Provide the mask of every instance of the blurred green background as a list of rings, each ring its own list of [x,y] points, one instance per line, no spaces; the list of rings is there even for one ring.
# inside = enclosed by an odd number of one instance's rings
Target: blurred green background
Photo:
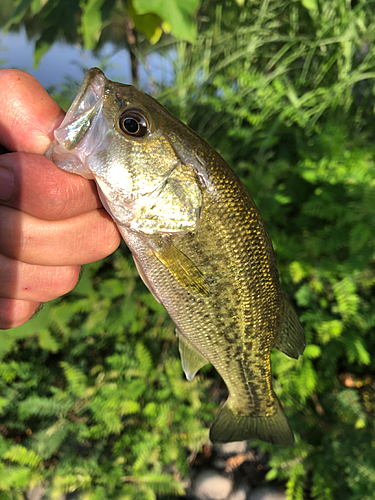
[[[23,27],[35,43],[35,64],[43,60],[54,43],[62,40],[81,45],[99,55],[106,41],[129,49],[127,76],[142,86],[214,146],[239,175],[260,209],[275,247],[283,289],[296,308],[306,333],[308,347],[298,362],[276,351],[272,354],[273,382],[297,437],[295,447],[284,449],[254,442],[270,454],[266,480],[284,482],[289,499],[333,499],[366,500],[375,498],[375,325],[375,169],[374,118],[375,96],[375,2],[364,0],[174,0],[160,1],[80,0],[25,0],[3,3],[1,24],[10,30]],[[43,483],[48,498],[57,499],[64,493],[81,492],[83,500],[148,500],[183,493],[190,463],[208,440],[208,428],[222,400],[226,397],[224,384],[212,368],[204,368],[192,382],[185,381],[179,359],[173,324],[140,280],[125,245],[106,260],[87,266],[80,283],[71,293],[45,306],[41,313],[24,326],[0,333],[0,500],[24,499],[28,488]],[[79,84],[71,76],[49,90],[66,109]],[[154,79],[150,58],[156,53],[169,63],[172,77]],[[109,61],[105,56],[99,65],[106,71]]]

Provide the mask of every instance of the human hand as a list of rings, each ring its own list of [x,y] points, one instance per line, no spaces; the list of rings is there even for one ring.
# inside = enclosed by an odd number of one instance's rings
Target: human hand
[[[53,139],[53,132],[63,120],[64,112],[30,74],[17,70],[5,69],[0,71],[0,144],[12,153],[0,155],[0,329],[13,328],[26,322],[34,313],[41,303],[65,294],[77,284],[81,265],[101,259],[113,252],[119,245],[120,237],[115,224],[103,208],[98,197],[94,183],[79,176],[62,171],[43,155]]]

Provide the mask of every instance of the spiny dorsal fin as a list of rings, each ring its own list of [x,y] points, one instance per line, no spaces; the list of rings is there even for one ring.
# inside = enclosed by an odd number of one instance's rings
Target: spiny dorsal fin
[[[189,381],[193,380],[195,375],[199,370],[201,368],[209,362],[205,357],[186,341],[176,328],[176,334],[179,338],[179,348],[181,359],[182,367],[186,376]]]
[[[304,332],[296,313],[286,297],[284,295],[284,313],[283,322],[280,334],[278,336],[273,347],[279,350],[290,357],[297,359],[303,353],[305,346],[305,337]]]
[[[202,295],[209,295],[209,287],[205,277],[191,259],[178,249],[173,244],[169,244],[166,248],[161,251],[153,250],[155,255],[168,269],[177,281],[189,291],[195,291]]]

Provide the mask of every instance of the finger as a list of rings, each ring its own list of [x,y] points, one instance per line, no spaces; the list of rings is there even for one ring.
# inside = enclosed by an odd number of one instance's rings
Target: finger
[[[102,209],[94,210],[86,214],[59,221],[43,221],[18,210],[3,206],[0,211],[0,254],[29,264],[59,266],[64,265],[79,265],[102,259],[112,253],[120,245],[120,236],[116,226],[110,216]]]
[[[37,310],[41,303],[37,302],[26,301],[14,299],[0,298],[0,329],[7,329],[14,328],[23,324],[27,322]]]
[[[19,70],[9,69],[2,69],[0,73],[0,107],[1,111],[0,118],[0,143],[11,151],[21,151],[44,154],[53,139],[53,132],[61,122],[64,116],[64,112],[50,96],[38,81],[28,73]]]
[[[26,153],[11,153],[0,156],[0,198],[2,204],[18,209],[40,219],[47,220],[59,220],[73,217],[100,207],[101,205],[94,182],[77,175],[66,172],[60,169],[52,162],[43,156]]]
[[[43,266],[26,264],[0,255],[0,297],[39,302],[45,302],[56,298],[67,293],[73,289],[79,278],[80,266]]]

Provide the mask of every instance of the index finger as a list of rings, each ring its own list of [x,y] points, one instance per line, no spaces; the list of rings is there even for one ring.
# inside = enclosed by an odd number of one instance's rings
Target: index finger
[[[0,156],[0,204],[20,210],[42,220],[61,220],[83,214],[95,209],[102,207],[94,182],[78,175],[63,171],[44,156],[27,153],[8,153]],[[8,183],[4,181],[4,169],[8,177]]]
[[[34,77],[23,71],[12,69],[2,69],[0,73],[0,107],[1,111],[0,118],[0,143],[10,151],[20,151],[32,153],[44,154],[53,139],[53,132],[60,124],[64,116],[64,112]]]

